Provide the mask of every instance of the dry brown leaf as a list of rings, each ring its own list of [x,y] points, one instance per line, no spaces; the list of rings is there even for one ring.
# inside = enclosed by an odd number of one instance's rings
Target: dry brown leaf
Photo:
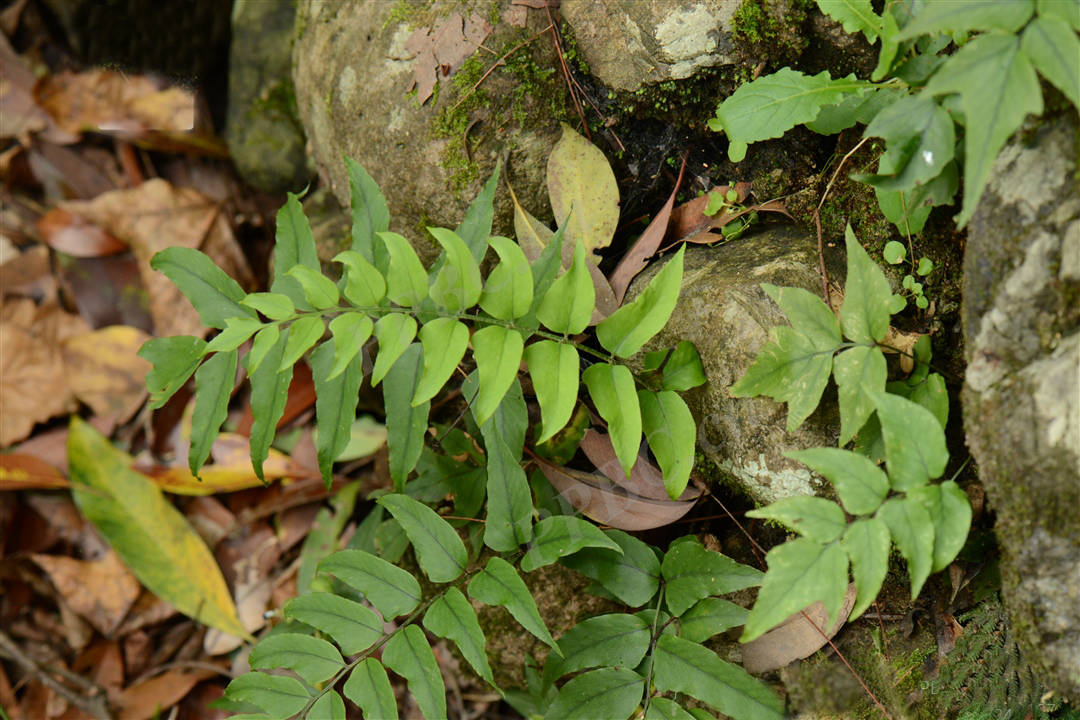
[[[203,249],[215,263],[245,287],[253,287],[252,273],[218,205],[194,190],[175,188],[164,180],[152,179],[131,190],[114,190],[92,200],[63,203],[63,209],[86,218],[120,240],[129,244],[137,260],[142,281],[149,295],[149,306],[157,335],[201,335],[205,330],[196,311],[178,289],[163,275],[150,268],[150,260],[156,252],[172,246]]]
[[[62,598],[70,608],[86,619],[101,633],[108,636],[118,627],[142,590],[139,583],[114,552],[110,550],[97,561],[82,561],[67,557],[37,554],[30,555],[31,559],[45,571]]]
[[[149,591],[144,589],[133,605],[122,625],[115,632],[115,637],[124,637],[141,629],[161,622],[172,617],[177,614],[176,609],[170,604]]]
[[[150,312],[148,293],[144,289],[139,263],[130,252],[117,255],[95,258],[73,258],[60,266],[60,274],[63,282],[74,298],[80,314],[94,329],[114,325],[127,325],[148,332],[153,331],[154,325]]]
[[[119,699],[119,710],[116,720],[146,720],[164,715],[164,712],[181,701],[193,687],[201,681],[215,675],[212,670],[171,670],[141,682],[124,690]]]
[[[709,202],[709,192],[692,199],[673,209],[670,220],[666,242],[670,244],[688,236],[714,222],[717,216],[708,216],[704,214]],[[734,188],[738,194],[737,202],[742,203],[749,194],[750,184],[745,182],[735,183]],[[710,192],[726,193],[730,188],[729,184],[713,188]]]
[[[0,490],[49,489],[66,488],[69,484],[66,477],[53,466],[32,455],[15,452],[0,454]]]
[[[686,165],[686,156],[684,156],[676,183],[667,201],[637,240],[620,261],[611,275],[610,283],[618,304],[621,304],[630,283],[637,274],[647,266],[647,260],[656,253],[667,232],[676,196],[682,181]]]
[[[57,250],[76,257],[97,257],[115,254],[127,250],[127,245],[85,219],[62,208],[55,208],[44,215],[37,221],[36,226],[44,243]]]
[[[418,103],[422,104],[431,98],[437,78],[451,76],[460,68],[465,59],[474,53],[493,28],[482,16],[474,13],[465,22],[460,14],[454,12],[433,28],[417,28],[407,40],[405,47],[414,57],[414,77],[412,85],[416,87]]]
[[[48,247],[38,244],[24,250],[0,265],[0,292],[5,298],[15,296],[38,299],[44,303],[52,303],[56,302],[57,284],[52,272]]]
[[[821,602],[814,603],[803,611],[811,622],[804,618],[802,613],[794,613],[774,629],[741,646],[743,668],[751,673],[758,674],[783,667],[796,660],[808,657],[826,644],[827,640],[823,633],[830,639],[843,627],[855,603],[856,593],[855,585],[850,583],[836,622],[827,632],[828,613]]]
[[[695,505],[694,501],[656,500],[633,495],[613,484],[601,476],[554,465],[538,459],[540,469],[551,484],[571,505],[596,522],[623,530],[636,531],[660,527],[671,524],[685,515]]]
[[[78,136],[61,130],[52,118],[37,103],[32,94],[36,80],[33,73],[16,53],[5,35],[0,34],[0,105],[3,109],[3,121],[0,125],[0,138],[17,138],[22,146],[30,146],[30,133],[40,133],[40,136],[52,142],[69,143],[78,141]]]
[[[649,460],[644,449],[640,452],[629,477],[626,476],[617,457],[609,435],[590,429],[584,435],[580,445],[581,449],[591,462],[610,480],[634,495],[648,499],[664,501],[670,501],[664,485],[662,471]],[[702,492],[696,488],[688,487],[678,499],[681,501],[695,500]]]
[[[236,517],[222,503],[212,496],[194,497],[184,508],[184,513],[189,522],[206,543],[208,547],[212,549],[236,527]]]
[[[35,91],[38,103],[62,129],[70,133],[86,131],[116,133],[127,136],[136,136],[151,130],[170,132],[186,132],[194,129],[195,113],[195,99],[190,92],[177,88],[162,88],[147,76],[129,75],[109,70],[95,69],[78,73],[63,71],[47,76],[40,81]]]
[[[124,679],[124,672],[122,654],[116,641],[99,638],[88,647],[75,661],[72,665],[72,671],[91,677],[100,687],[105,689],[111,703],[116,701],[123,687]]]
[[[151,337],[140,330],[125,326],[113,326],[69,338],[62,343],[61,350],[67,369],[69,385],[77,398],[88,406],[100,417],[119,423],[127,421],[142,405],[146,396],[145,377],[152,367],[150,363],[137,355],[138,350]]]
[[[86,332],[90,329],[80,317],[66,313],[56,306],[37,307],[31,300],[16,300],[0,304],[0,415],[0,447],[5,447],[29,435],[35,424],[76,409],[60,350],[60,343],[68,337]]]

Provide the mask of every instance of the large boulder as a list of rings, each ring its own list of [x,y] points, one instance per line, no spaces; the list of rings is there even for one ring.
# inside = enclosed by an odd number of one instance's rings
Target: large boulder
[[[634,91],[647,84],[688,78],[700,69],[735,62],[731,37],[734,16],[742,0],[640,0],[630,3],[617,0],[563,0],[560,11],[573,30],[579,48],[593,75],[610,88],[622,91]]]
[[[1080,183],[1077,179],[1077,123],[1075,113],[1046,122],[1026,139],[1012,142],[1002,151],[970,226],[964,266],[964,326],[968,364],[962,396],[967,440],[997,519],[996,532],[1001,546],[1003,593],[1018,640],[1026,656],[1046,673],[1047,682],[1071,698],[1080,698],[1080,335]]]
[[[232,39],[229,62],[229,96],[225,134],[231,156],[238,170],[247,182],[263,192],[300,191],[309,180],[304,134],[297,117],[291,74],[291,47],[294,27],[295,9],[292,3],[257,0],[235,0],[232,16]]]
[[[511,8],[511,0],[499,0],[494,4],[449,0],[413,5],[376,0],[339,3],[299,0],[293,71],[297,105],[318,172],[344,206],[349,205],[349,186],[343,156],[352,157],[372,175],[385,195],[391,213],[391,229],[408,236],[425,260],[433,259],[437,245],[423,230],[428,226],[456,227],[500,159],[523,205],[539,217],[549,214],[545,181],[546,158],[559,136],[559,115],[571,108],[548,35],[535,36],[549,24],[545,13],[517,6],[526,27],[518,27],[502,18]],[[432,61],[409,42],[415,32],[439,28],[456,14],[459,36],[463,21],[475,21],[466,31],[488,24],[491,34],[483,38],[483,46],[457,67],[429,68],[440,76],[433,96],[424,100],[408,93],[419,64]],[[496,196],[496,233],[512,235],[512,209],[507,192]],[[497,59],[520,44],[500,68],[481,78]]]
[[[783,456],[785,451],[821,446],[836,446],[840,422],[834,398],[827,393],[819,407],[795,433],[786,432],[787,406],[766,398],[735,399],[729,396],[730,387],[743,376],[767,340],[771,326],[788,322],[778,306],[760,289],[760,283],[798,287],[820,293],[821,285],[815,241],[802,230],[791,226],[769,226],[748,237],[714,247],[690,247],[685,254],[682,290],[674,311],[665,328],[651,342],[649,347],[669,347],[687,339],[699,350],[708,382],[684,395],[698,425],[698,447],[717,469],[754,501],[763,505],[787,497],[825,492],[826,483],[800,463]],[[657,261],[635,278],[627,297],[634,297],[664,264]]]

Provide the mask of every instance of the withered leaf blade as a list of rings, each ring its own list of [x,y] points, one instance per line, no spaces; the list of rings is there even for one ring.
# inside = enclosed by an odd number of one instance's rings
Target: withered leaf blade
[[[623,471],[616,455],[609,435],[590,429],[585,433],[580,446],[587,457],[607,478],[632,494],[643,498],[661,501],[671,501],[666,492],[661,470],[649,460],[644,446],[640,453],[628,479]],[[695,501],[702,491],[689,486],[680,496],[679,501]]]
[[[813,624],[803,617],[802,613],[794,613],[778,626],[750,642],[741,645],[743,668],[749,672],[757,674],[781,668],[796,660],[808,657],[822,647],[840,630],[850,614],[856,600],[856,586],[850,583],[838,617],[832,628],[826,628],[828,613],[822,602],[815,602],[803,611]]]
[[[52,489],[68,487],[68,482],[66,478],[58,469],[46,462],[32,455],[15,452],[0,454],[0,491],[9,490],[34,489]]]
[[[146,396],[145,376],[151,368],[150,363],[137,355],[139,349],[151,336],[136,328],[116,325],[69,338],[62,343],[61,350],[68,375],[68,382],[75,395],[98,415],[117,423],[126,421],[142,406]]]
[[[614,485],[601,476],[553,465],[537,458],[540,469],[551,484],[571,505],[596,522],[622,530],[635,531],[661,527],[672,523],[683,517],[694,505],[694,501],[656,500],[633,495]]]
[[[621,304],[630,283],[636,275],[647,266],[647,260],[656,253],[667,232],[675,201],[685,171],[687,156],[684,156],[677,181],[667,201],[635,243],[619,262],[612,274],[610,284],[615,296],[617,304]]]
[[[87,562],[68,557],[37,554],[31,555],[31,559],[46,572],[61,597],[70,608],[90,622],[99,632],[108,636],[117,628],[141,592],[141,587],[138,581],[112,550],[97,561]]]
[[[127,245],[84,218],[61,208],[55,208],[44,215],[37,221],[36,225],[43,241],[51,247],[74,257],[98,257],[116,254],[127,250]]]

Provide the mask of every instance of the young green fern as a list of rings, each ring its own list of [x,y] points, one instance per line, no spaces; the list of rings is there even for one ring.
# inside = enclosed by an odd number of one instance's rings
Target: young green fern
[[[171,247],[155,256],[151,266],[167,275],[192,302],[206,325],[221,331],[208,343],[190,336],[148,341],[140,353],[155,365],[147,380],[153,407],[159,407],[194,373],[197,386],[189,464],[196,476],[224,419],[242,344],[251,339],[251,348],[242,362],[251,383],[252,413],[251,460],[259,477],[284,406],[293,366],[307,354],[317,394],[318,463],[328,484],[334,459],[344,450],[364,373],[362,349],[372,336],[379,346],[370,380],[385,387],[391,477],[400,492],[420,455],[430,401],[443,389],[470,349],[478,373],[477,393],[471,401],[478,426],[485,426],[515,382],[524,359],[542,412],[540,443],[564,428],[577,401],[580,377],[608,428],[621,465],[628,475],[636,460],[642,432],[649,437],[673,499],[686,488],[690,468],[683,458],[693,455],[694,422],[684,402],[673,392],[639,387],[630,371],[616,360],[634,355],[668,320],[677,299],[683,270],[681,249],[638,297],[597,324],[598,350],[570,339],[585,330],[593,315],[595,297],[583,243],[577,242],[569,268],[560,274],[561,230],[531,265],[516,242],[490,235],[495,175],[456,231],[430,227],[429,231],[444,250],[428,272],[406,238],[387,230],[389,218],[381,193],[365,170],[349,161],[354,218],[352,247],[334,258],[345,270],[336,284],[321,272],[312,234],[297,197],[292,194],[278,214],[274,269],[270,291],[248,294],[198,250]],[[484,282],[478,266],[490,246],[500,260]],[[583,374],[578,371],[584,354],[591,364]]]
[[[831,375],[839,391],[840,448],[814,448],[787,453],[831,482],[841,503],[818,497],[791,497],[746,514],[783,523],[800,536],[768,551],[768,572],[741,639],[750,641],[813,602],[822,601],[834,619],[848,588],[849,564],[858,594],[850,617],[858,617],[875,599],[887,574],[890,547],[894,543],[908,564],[912,598],[917,597],[929,574],[945,569],[965,544],[972,514],[966,493],[952,480],[930,484],[944,473],[948,459],[944,431],[949,405],[942,376],[929,372],[930,347],[927,337],[917,343],[914,355],[919,367],[906,381],[888,382],[884,342],[896,304],[887,279],[847,227],[846,244],[848,261],[845,297],[837,318],[821,299],[800,288],[763,287],[786,314],[792,325],[773,328],[771,339],[731,391],[734,397],[765,395],[788,404],[788,431],[795,431],[817,406]],[[841,449],[855,438],[856,451]],[[886,470],[876,464],[883,456]],[[845,511],[857,519],[849,523]]]

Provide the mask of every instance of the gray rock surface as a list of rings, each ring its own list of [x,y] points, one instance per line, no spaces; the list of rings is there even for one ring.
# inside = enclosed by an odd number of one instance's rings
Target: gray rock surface
[[[1080,183],[1077,179],[1077,125],[1075,113],[1042,124],[1025,142],[1014,141],[1002,151],[970,226],[964,269],[964,328],[969,362],[962,396],[967,440],[997,519],[996,531],[1002,550],[1003,595],[1019,642],[1027,658],[1043,669],[1048,684],[1072,698],[1080,697],[1080,331]]]
[[[423,229],[428,226],[456,227],[500,158],[522,204],[540,218],[549,214],[545,182],[546,159],[559,134],[559,124],[550,107],[570,108],[570,104],[549,103],[537,93],[561,91],[561,81],[546,35],[516,51],[531,54],[536,67],[552,69],[545,75],[547,86],[522,87],[516,74],[496,69],[456,111],[454,106],[470,92],[471,78],[462,88],[454,81],[463,76],[470,60],[456,76],[440,79],[436,94],[421,105],[408,93],[417,61],[405,45],[416,28],[432,27],[455,12],[467,19],[474,11],[487,19],[491,3],[462,0],[436,0],[428,6],[415,5],[404,20],[395,9],[402,4],[379,0],[339,3],[299,0],[293,73],[298,109],[317,169],[343,206],[349,206],[349,187],[342,155],[349,155],[366,168],[380,186],[390,207],[391,229],[408,237],[426,262],[434,258],[436,245]],[[501,55],[548,25],[545,13],[527,10],[527,27],[519,28],[500,20],[491,33],[474,56],[483,72]],[[501,190],[496,197],[496,233],[513,234],[509,195]],[[510,6],[510,0],[498,0],[496,9],[504,13]]]
[[[229,62],[229,98],[225,133],[231,155],[241,176],[253,186],[265,192],[300,191],[307,183],[311,174],[307,167],[304,134],[297,117],[290,69],[295,10],[291,2],[266,2],[262,0],[235,0],[232,16],[232,39]]]
[[[646,84],[689,78],[698,69],[733,62],[731,36],[732,19],[742,0],[637,0],[630,2],[615,0],[562,0],[561,13],[573,30],[579,47],[592,75],[614,90],[633,91]]]
[[[803,230],[785,226],[772,226],[718,247],[690,247],[685,254],[683,284],[678,303],[666,327],[649,343],[649,349],[673,346],[683,339],[694,343],[701,356],[708,383],[683,395],[698,423],[698,447],[722,474],[756,502],[763,504],[787,497],[827,492],[826,483],[801,464],[782,456],[785,451],[818,446],[836,446],[839,424],[834,392],[827,391],[818,410],[793,434],[786,433],[787,406],[764,397],[735,399],[729,396],[729,388],[744,375],[768,337],[770,327],[787,322],[781,310],[760,290],[760,283],[801,287],[816,293],[821,291],[815,242]],[[635,296],[664,264],[658,261],[641,273],[632,284],[627,297]]]

